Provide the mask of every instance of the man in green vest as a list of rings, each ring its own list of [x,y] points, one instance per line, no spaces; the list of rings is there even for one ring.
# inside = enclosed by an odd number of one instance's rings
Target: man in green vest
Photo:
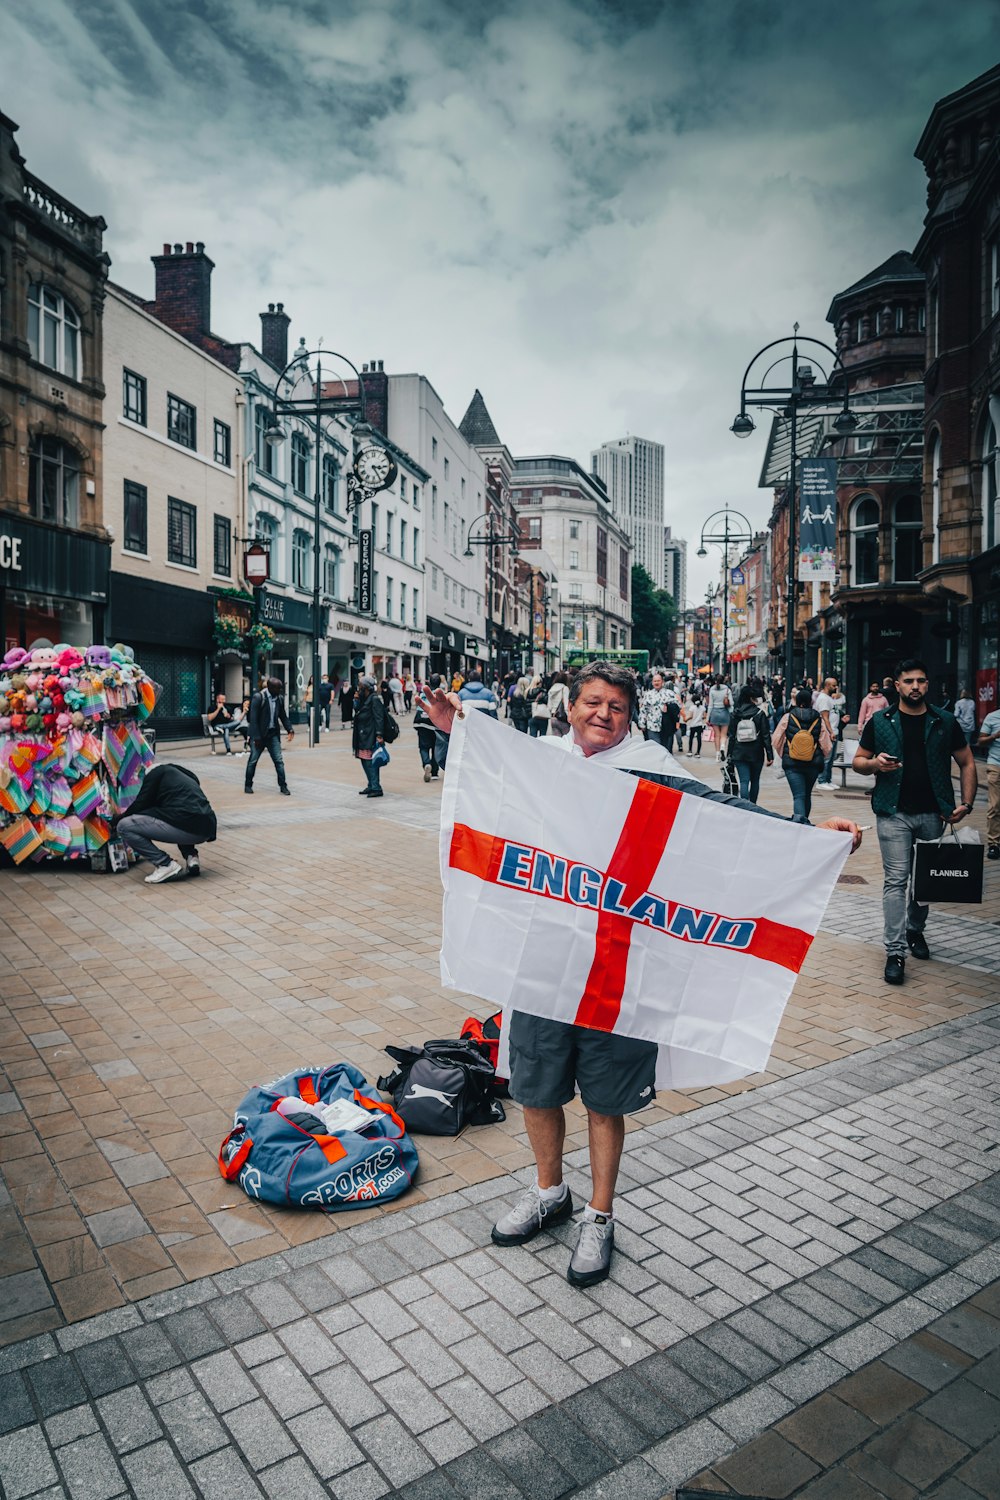
[[[931,956],[924,935],[929,908],[916,903],[909,888],[914,842],[940,838],[945,823],[956,824],[971,812],[977,788],[977,774],[971,750],[953,715],[927,703],[929,681],[925,663],[909,658],[897,667],[894,682],[898,698],[897,705],[877,712],[866,721],[852,765],[857,773],[877,777],[872,800],[884,870],[883,903],[886,961],[884,977],[888,984],[903,984],[906,948],[919,960]],[[952,779],[951,760],[960,767],[962,801],[956,808]]]

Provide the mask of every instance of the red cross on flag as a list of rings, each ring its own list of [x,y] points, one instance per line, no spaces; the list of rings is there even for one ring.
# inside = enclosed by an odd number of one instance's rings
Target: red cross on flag
[[[655,1041],[660,1047],[657,1087],[701,1087],[730,1081],[765,1068],[781,1015],[851,846],[850,834],[804,827],[676,791],[506,730],[479,713],[454,722],[442,807],[441,860],[445,895],[441,962],[442,982],[504,1008]]]

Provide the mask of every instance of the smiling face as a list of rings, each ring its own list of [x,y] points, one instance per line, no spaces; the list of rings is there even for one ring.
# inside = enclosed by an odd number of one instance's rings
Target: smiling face
[[[631,703],[628,691],[595,677],[587,682],[569,708],[568,715],[576,742],[586,756],[611,748],[626,738],[630,731]]]

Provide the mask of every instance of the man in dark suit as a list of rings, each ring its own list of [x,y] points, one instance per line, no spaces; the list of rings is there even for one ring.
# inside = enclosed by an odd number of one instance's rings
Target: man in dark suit
[[[284,726],[290,741],[295,735],[288,719],[280,679],[273,677],[268,679],[264,690],[254,694],[251,700],[249,716],[251,749],[245,776],[245,793],[252,794],[254,773],[259,760],[266,748],[275,766],[279,789],[282,795],[290,796],[281,749],[280,730]]]

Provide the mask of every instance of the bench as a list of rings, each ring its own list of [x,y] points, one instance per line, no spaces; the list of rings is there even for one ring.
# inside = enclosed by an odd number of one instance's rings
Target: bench
[[[203,736],[209,738],[212,756],[216,754],[216,741],[222,741],[222,734],[221,729],[215,728],[209,721],[207,714],[202,714],[201,717]],[[225,746],[223,748],[225,754]]]

